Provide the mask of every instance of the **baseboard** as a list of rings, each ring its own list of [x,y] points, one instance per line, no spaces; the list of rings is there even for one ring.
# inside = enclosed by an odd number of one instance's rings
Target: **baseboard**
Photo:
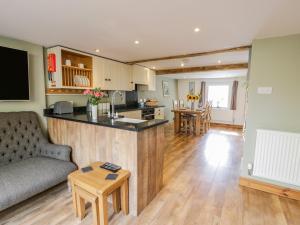
[[[211,126],[222,127],[226,128],[241,129],[241,130],[243,129],[243,125],[226,124],[220,123],[211,122]]]
[[[277,195],[283,197],[290,198],[288,199],[300,200],[300,191],[295,189],[287,188],[271,184],[256,180],[243,177],[240,177],[239,182],[240,185],[244,187],[250,188],[266,192]]]

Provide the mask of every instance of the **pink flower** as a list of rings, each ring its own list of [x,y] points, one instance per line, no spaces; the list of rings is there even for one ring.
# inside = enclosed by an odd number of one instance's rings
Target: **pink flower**
[[[88,95],[92,93],[91,92],[89,89],[86,89],[83,93],[84,95]]]
[[[101,97],[101,93],[100,92],[96,92],[95,91],[94,96],[98,98],[99,97]]]

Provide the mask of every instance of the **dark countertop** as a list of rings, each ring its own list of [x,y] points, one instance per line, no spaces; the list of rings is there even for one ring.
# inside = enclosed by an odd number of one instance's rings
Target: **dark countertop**
[[[116,112],[121,112],[132,111],[139,110],[148,109],[155,108],[166,107],[162,105],[154,106],[149,107],[149,106],[142,107],[136,106],[132,106],[120,105],[116,105],[115,108]]]
[[[119,122],[111,119],[106,116],[99,116],[97,120],[96,121],[92,120],[90,113],[80,112],[75,112],[71,114],[53,114],[53,113],[46,110],[44,110],[44,116],[52,118],[67,120],[71,121],[84,123],[102,126],[133,131],[141,131],[147,129],[164,124],[168,122],[168,120],[157,120],[159,119],[150,120],[140,123],[137,124],[133,123]],[[121,111],[116,110],[119,112]],[[137,108],[134,109],[137,110]]]

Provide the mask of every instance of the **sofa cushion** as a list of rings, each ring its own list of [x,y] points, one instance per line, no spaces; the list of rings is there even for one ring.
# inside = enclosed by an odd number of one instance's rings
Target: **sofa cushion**
[[[26,199],[34,195],[60,183],[67,179],[67,175],[76,169],[76,167],[73,163],[65,161],[59,160],[43,157],[35,157],[9,164],[5,166],[0,166],[0,211]]]
[[[44,136],[39,122],[37,114],[34,112],[0,112],[0,166],[20,161],[29,158],[39,156],[41,155],[42,148],[48,141]]]

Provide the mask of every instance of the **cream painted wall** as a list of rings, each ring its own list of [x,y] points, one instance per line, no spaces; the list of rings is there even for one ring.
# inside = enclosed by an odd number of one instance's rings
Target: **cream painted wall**
[[[246,118],[246,127],[244,152],[241,175],[247,177],[247,163],[253,163],[256,138],[256,129],[261,128],[266,129],[277,130],[300,133],[300,71],[300,34],[291,36],[258,40],[254,40],[252,47],[251,65],[250,69],[248,99],[248,108]],[[268,95],[257,94],[257,87],[266,86],[274,88],[272,94]],[[278,184],[277,182],[271,181],[266,182]]]
[[[165,107],[165,118],[169,120],[169,122],[173,122],[173,113],[171,112],[172,106],[172,102],[173,100],[178,98],[177,81],[178,80],[168,78],[164,78],[160,76],[156,76],[156,91],[138,91],[138,97],[143,99],[146,98],[153,98],[158,100],[160,105],[164,105]],[[168,81],[170,90],[170,96],[163,96],[162,83],[164,81]]]
[[[44,75],[43,49],[42,46],[18,40],[0,36],[0,46],[23,50],[27,51],[29,56],[29,69],[30,91],[30,101],[26,101],[22,102],[20,101],[4,102],[0,102],[0,112],[19,111],[34,111],[38,113],[42,122],[44,130],[46,126],[46,121],[43,115],[43,110],[46,106]]]
[[[242,125],[244,124],[244,109],[245,105],[246,85],[246,77],[238,77],[236,78],[222,78],[200,79],[196,79],[190,80],[186,79],[182,80],[178,80],[178,95],[179,99],[186,100],[186,96],[188,92],[189,88],[189,81],[195,81],[195,93],[200,93],[201,87],[201,82],[204,81],[206,82],[206,87],[211,84],[228,84],[230,89],[229,98],[230,103],[232,84],[235,79],[239,81],[238,91],[237,106],[237,110],[234,111],[229,109],[215,108],[212,111],[212,120],[213,122],[229,124]],[[207,95],[207,89],[206,91],[206,97]]]

